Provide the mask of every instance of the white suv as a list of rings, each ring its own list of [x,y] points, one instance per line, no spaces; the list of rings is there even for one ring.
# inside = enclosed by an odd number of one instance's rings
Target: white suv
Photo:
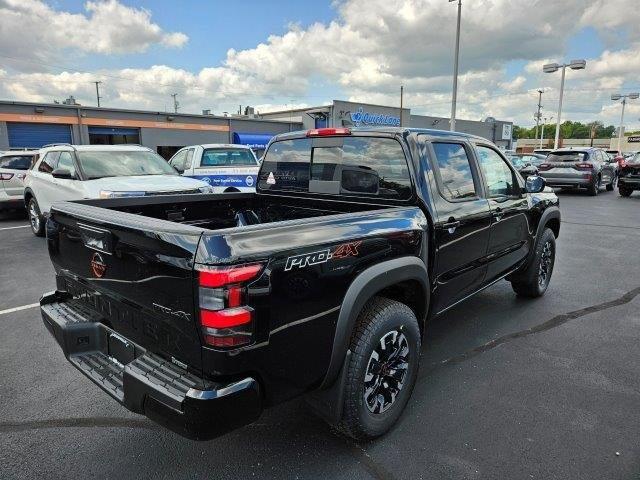
[[[44,236],[44,219],[49,213],[52,204],[57,201],[166,194],[187,194],[212,193],[213,189],[207,183],[182,176],[160,156],[148,148],[134,145],[82,145],[57,144],[46,146],[40,150],[40,158],[28,172],[25,179],[24,201],[27,208],[33,233],[38,236]]]

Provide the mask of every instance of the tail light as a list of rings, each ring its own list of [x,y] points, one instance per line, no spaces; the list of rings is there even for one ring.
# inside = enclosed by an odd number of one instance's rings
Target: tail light
[[[593,165],[590,163],[579,163],[574,166],[574,167],[579,170],[589,170],[593,169]]]
[[[207,345],[218,348],[232,348],[251,343],[253,334],[254,313],[252,308],[243,304],[246,296],[246,284],[259,276],[263,268],[263,264],[251,264],[227,267],[218,267],[198,266],[200,322],[204,341]]]
[[[11,173],[0,173],[0,180],[10,180],[13,176],[15,174]]]
[[[548,163],[542,163],[537,167],[539,171],[541,171],[550,170],[552,167],[552,165]]]
[[[352,134],[349,128],[319,128],[317,129],[311,129],[306,132],[307,137],[329,136],[346,135]]]

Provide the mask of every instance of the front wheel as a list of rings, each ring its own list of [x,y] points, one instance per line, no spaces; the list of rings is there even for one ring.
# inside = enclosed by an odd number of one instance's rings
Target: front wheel
[[[350,344],[351,356],[345,365],[347,375],[344,398],[342,419],[338,426],[341,431],[358,440],[369,440],[384,434],[395,424],[408,402],[416,380],[419,365],[421,343],[419,326],[414,312],[406,305],[396,301],[381,297],[374,297],[365,307],[358,318],[355,331]]]
[[[32,231],[36,236],[40,237],[44,236],[44,219],[41,213],[37,202],[35,198],[31,198],[28,203],[28,213],[31,227]]]
[[[616,185],[617,177],[614,175],[612,178],[610,183],[606,185],[606,190],[609,191],[613,191]]]
[[[556,247],[555,238],[552,229],[546,228],[536,245],[533,260],[526,270],[515,275],[511,281],[513,289],[517,295],[533,298],[543,296],[548,287],[554,267]]]

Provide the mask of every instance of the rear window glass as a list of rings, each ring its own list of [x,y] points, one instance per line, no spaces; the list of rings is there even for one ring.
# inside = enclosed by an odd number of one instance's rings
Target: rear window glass
[[[34,156],[17,155],[8,156],[0,157],[0,168],[14,169],[17,170],[28,170],[30,167]]]
[[[433,143],[433,147],[435,152],[439,176],[439,185],[443,196],[448,200],[461,200],[473,198],[477,196],[470,162],[463,144],[451,143]]]
[[[259,188],[267,190],[300,190],[315,193],[366,196],[374,196],[398,200],[405,200],[411,197],[411,180],[404,152],[399,142],[389,138],[361,137],[346,137],[333,146],[312,146],[312,139],[300,139],[277,142],[272,144],[265,156],[259,182]]]
[[[582,162],[586,160],[588,155],[584,152],[553,152],[555,153],[550,153],[546,159],[546,162],[552,163],[553,162]]]
[[[223,167],[246,166],[256,166],[257,162],[251,151],[244,149],[205,149],[202,156],[201,165],[203,167]]]

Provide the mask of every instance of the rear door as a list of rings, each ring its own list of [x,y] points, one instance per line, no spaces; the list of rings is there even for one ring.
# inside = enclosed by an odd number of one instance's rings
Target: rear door
[[[71,293],[77,301],[100,314],[104,324],[119,334],[146,349],[197,368],[201,367],[200,339],[196,327],[193,274],[194,257],[202,229],[137,215],[75,203],[62,203],[52,209],[47,238],[50,256],[58,276],[58,289]]]
[[[432,188],[434,204],[437,214],[435,221],[435,241],[437,250],[435,272],[436,294],[434,300],[435,312],[441,311],[471,294],[481,286],[486,272],[486,265],[482,262],[487,253],[491,215],[488,201],[483,197],[481,179],[475,163],[470,145],[463,142],[438,141],[431,144],[430,159],[434,170],[435,184]]]
[[[530,225],[528,199],[522,192],[523,188],[517,175],[508,162],[493,146],[485,145],[476,145],[476,152],[483,179],[485,194],[488,200],[491,211],[491,223],[487,261],[486,282],[490,282],[511,270],[515,265],[526,257],[530,248]]]

